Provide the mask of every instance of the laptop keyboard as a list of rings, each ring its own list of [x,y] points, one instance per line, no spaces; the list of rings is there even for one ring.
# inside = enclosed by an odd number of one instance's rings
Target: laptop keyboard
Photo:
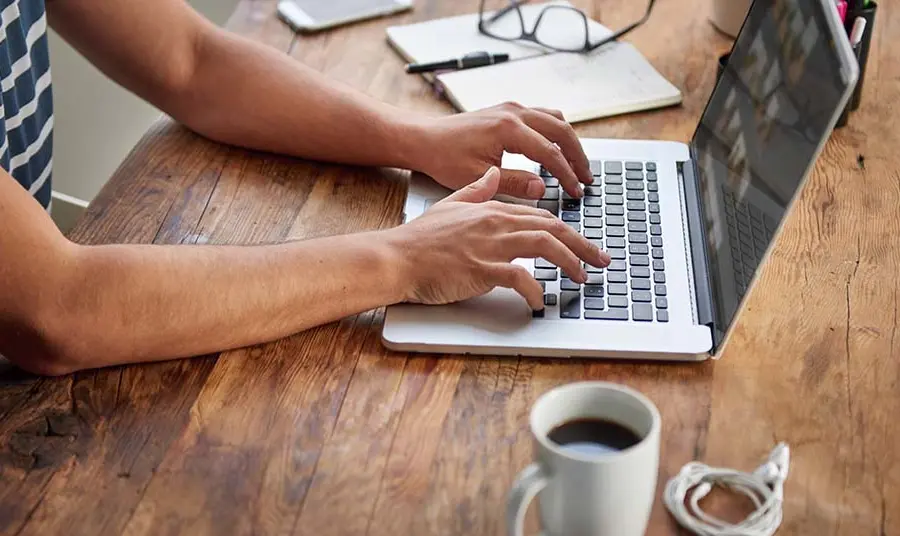
[[[554,265],[543,259],[535,259],[534,277],[546,287],[546,282],[559,281],[559,293],[547,292],[544,296],[545,306],[557,306],[560,319],[575,319],[662,322],[669,322],[665,267],[656,162],[619,161],[591,161],[594,184],[585,188],[585,196],[581,199],[573,199],[560,188],[558,180],[542,168],[541,175],[547,187],[545,195],[537,206],[555,214],[592,242],[607,251],[613,261],[605,270],[584,264],[589,280],[582,286],[569,279]],[[536,317],[544,317],[547,310],[535,312]]]
[[[735,286],[739,296],[743,297],[774,233],[776,222],[751,203],[736,201],[734,196],[728,189],[723,186],[726,218],[732,253]]]

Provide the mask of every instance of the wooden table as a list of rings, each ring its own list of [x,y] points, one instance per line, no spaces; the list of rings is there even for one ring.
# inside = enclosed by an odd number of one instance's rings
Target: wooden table
[[[533,400],[551,387],[576,380],[599,379],[625,383],[645,392],[660,407],[664,421],[660,485],[692,458],[745,469],[756,467],[776,441],[786,440],[794,450],[781,535],[900,535],[900,343],[897,339],[900,256],[900,175],[898,171],[900,76],[899,14],[884,3],[877,26],[863,107],[829,143],[721,361],[698,364],[671,364],[466,358],[392,353],[380,345],[382,311],[368,313],[267,345],[184,361],[92,371],[54,380],[30,377],[8,367],[0,370],[0,534],[283,534],[461,535],[502,534],[505,494],[515,475],[532,457],[526,417]],[[398,223],[407,180],[402,172],[333,166],[252,153],[214,144],[161,119],[122,164],[70,237],[79,242],[254,244],[388,227]],[[272,0],[243,0],[229,23],[233,30],[263,41],[330,75],[378,97],[416,110],[451,113],[421,79],[405,75],[383,39],[386,25],[474,11],[478,0],[418,0],[414,13],[299,39],[276,20]],[[713,84],[715,60],[730,44],[706,22],[706,1],[666,0],[631,40],[686,95],[682,107],[578,125],[581,136],[688,139]],[[583,0],[579,5],[611,26],[623,24],[644,6],[616,0]],[[648,534],[678,533],[658,500]]]

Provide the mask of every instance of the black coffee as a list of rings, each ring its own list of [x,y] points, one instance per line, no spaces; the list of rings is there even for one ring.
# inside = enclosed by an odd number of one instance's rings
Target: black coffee
[[[564,449],[586,455],[606,455],[615,453],[626,449],[637,444],[641,441],[641,437],[630,428],[614,421],[602,419],[578,419],[566,422],[554,428],[548,435],[549,439]]]

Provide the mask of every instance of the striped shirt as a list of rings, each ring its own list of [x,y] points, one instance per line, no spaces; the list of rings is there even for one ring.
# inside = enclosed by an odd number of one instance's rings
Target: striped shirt
[[[45,207],[49,209],[51,193],[53,111],[46,17],[44,0],[0,0],[0,88],[2,95],[0,106],[0,165]]]

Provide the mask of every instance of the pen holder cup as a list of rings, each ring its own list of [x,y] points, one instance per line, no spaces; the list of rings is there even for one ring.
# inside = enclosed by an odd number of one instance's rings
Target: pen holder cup
[[[859,66],[859,78],[856,86],[848,104],[850,110],[854,111],[859,108],[865,79],[867,62],[871,43],[875,28],[875,17],[878,6],[876,2],[872,1],[866,6],[848,13],[845,22],[845,28],[849,36],[853,25],[857,17],[863,17],[866,21],[866,27],[861,41],[856,52]]]

